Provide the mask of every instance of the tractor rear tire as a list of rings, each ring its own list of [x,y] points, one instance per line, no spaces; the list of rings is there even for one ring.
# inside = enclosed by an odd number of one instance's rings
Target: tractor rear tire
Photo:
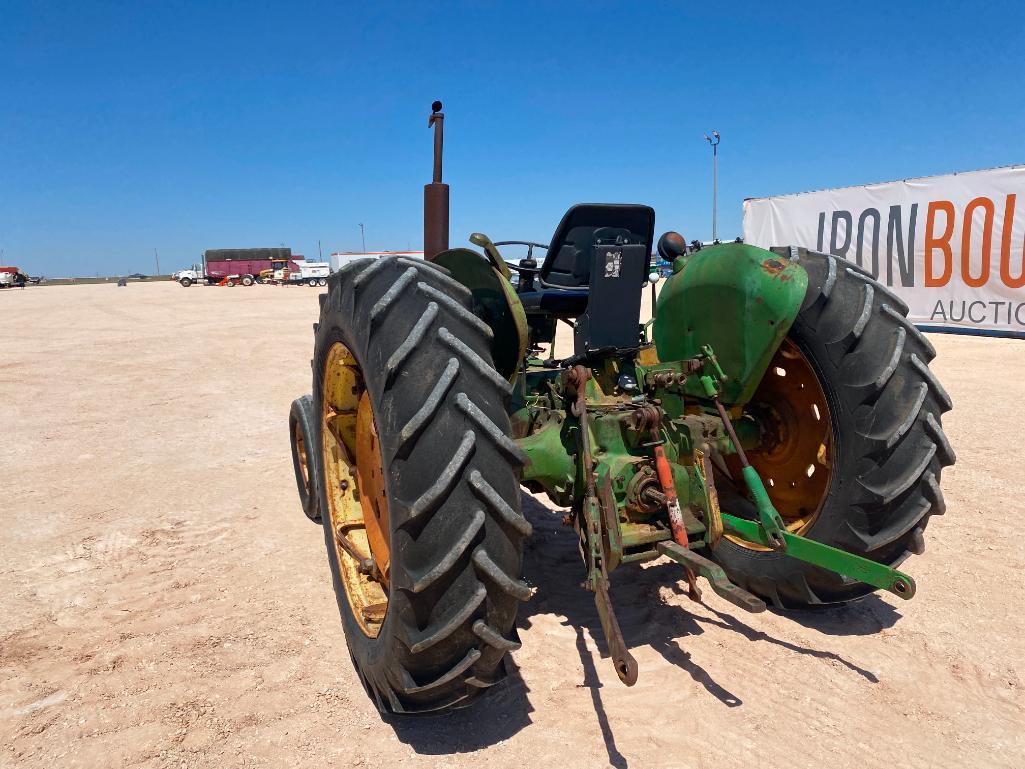
[[[417,713],[464,706],[505,676],[504,655],[519,647],[515,627],[518,606],[531,592],[519,579],[523,540],[531,530],[520,510],[518,471],[525,458],[510,438],[506,404],[512,388],[494,369],[490,349],[490,329],[471,312],[470,292],[437,265],[398,257],[358,259],[328,279],[329,291],[321,295],[313,364],[314,456],[329,564],[349,652],[366,690],[382,712]],[[339,343],[354,357],[374,416],[389,523],[390,545],[386,611],[374,636],[356,616],[338,560],[352,557],[341,552],[332,524],[337,496],[328,497],[326,463],[334,459],[326,452],[325,433],[330,407],[325,405],[325,366]]]
[[[315,465],[308,460],[314,449],[313,427],[314,415],[313,403],[311,395],[305,395],[292,402],[289,415],[289,427],[291,450],[296,481],[302,509],[308,518],[315,523],[321,523],[318,488]]]
[[[942,468],[953,464],[956,456],[941,428],[941,414],[951,409],[952,401],[927,365],[936,356],[933,346],[906,317],[909,308],[891,291],[855,265],[836,257],[800,249],[795,257],[809,274],[809,287],[798,316],[788,335],[813,368],[829,407],[834,442],[831,477],[817,517],[801,535],[897,568],[909,555],[924,552],[923,532],[930,518],[946,511],[939,480]],[[712,554],[736,584],[772,602],[777,608],[807,608],[844,603],[870,594],[872,587],[774,552],[749,548],[724,538]]]

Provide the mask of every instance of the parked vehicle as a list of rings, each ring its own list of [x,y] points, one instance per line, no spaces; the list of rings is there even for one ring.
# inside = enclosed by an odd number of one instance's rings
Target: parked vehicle
[[[205,251],[203,268],[199,270],[194,267],[174,273],[172,278],[186,288],[197,282],[206,285],[222,285],[233,286],[238,284],[249,286],[256,282],[263,282],[263,275],[272,275],[276,270],[299,271],[296,261],[302,257],[293,258],[290,248],[252,248],[250,249],[214,249]]]
[[[23,288],[30,280],[29,276],[17,267],[11,266],[0,266],[0,288],[9,288],[18,287]]]
[[[495,243],[479,231],[468,238],[479,250],[448,248],[448,188],[441,183],[441,102],[434,103],[435,179],[425,193],[426,262],[393,256],[352,261],[332,280],[313,328],[312,393],[293,402],[289,425],[298,491],[305,516],[323,525],[328,564],[352,663],[369,696],[386,713],[419,713],[466,706],[507,674],[503,656],[517,649],[517,606],[534,592],[520,577],[523,549],[533,524],[522,515],[520,487],[546,494],[578,536],[584,572],[572,580],[593,593],[593,611],[618,677],[628,686],[637,682],[638,666],[615,615],[609,573],[663,557],[683,567],[674,573],[666,563],[648,572],[700,601],[699,577],[723,600],[746,612],[847,605],[879,589],[905,601],[916,595],[916,581],[901,569],[908,554],[923,554],[928,520],[945,512],[940,472],[956,460],[940,419],[953,405],[929,364],[936,350],[907,317],[908,308],[891,290],[842,257],[785,245],[767,250],[734,241],[689,252],[683,236],[670,230],[657,239],[657,253],[673,269],[657,296],[650,325],[640,323],[643,292],[658,276],[649,274],[656,212],[644,204],[579,204],[567,210],[541,258],[507,263]],[[554,359],[557,321],[573,325],[574,354]],[[500,700],[483,717],[502,717]]]
[[[298,262],[299,267],[298,282],[304,285],[322,287],[327,285],[327,279],[330,274],[330,263],[326,262],[309,262],[304,260]],[[297,275],[293,272],[293,281]]]
[[[218,273],[213,273],[191,268],[178,271],[172,274],[172,280],[179,282],[182,286],[187,288],[196,283],[207,285],[214,285],[224,280],[228,276]]]
[[[270,261],[270,266],[259,271],[256,275],[257,282],[270,284],[283,285],[291,282],[293,272],[298,273],[298,268],[291,260],[285,259],[275,259]]]
[[[309,262],[303,259],[283,260],[273,260],[270,268],[263,270],[257,275],[258,282],[279,285],[293,285],[326,286],[328,277],[330,273],[330,264],[326,262]]]

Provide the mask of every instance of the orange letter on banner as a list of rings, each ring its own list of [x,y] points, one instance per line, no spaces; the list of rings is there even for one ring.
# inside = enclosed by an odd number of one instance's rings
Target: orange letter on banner
[[[1002,282],[1009,288],[1020,288],[1025,285],[1025,243],[1023,243],[1023,252],[1021,272],[1017,278],[1013,278],[1010,273],[1011,242],[1016,198],[1016,194],[1008,194],[1006,198],[1001,249],[1000,274]]]
[[[950,239],[953,233],[955,213],[953,205],[949,200],[931,201],[928,208],[925,241],[925,278],[924,285],[928,287],[937,287],[946,285],[951,277],[952,267],[952,253],[950,243]],[[937,210],[947,213],[947,221],[943,235],[937,238],[933,234],[935,219]],[[933,253],[936,248],[943,250],[944,260],[944,268],[941,276],[935,278],[933,270]]]
[[[969,202],[964,211],[964,219],[961,255],[961,272],[963,281],[967,286],[976,288],[984,286],[988,281],[990,273],[992,236],[994,213],[994,204],[988,197],[978,197]],[[970,246],[974,211],[979,208],[983,208],[984,213],[980,276],[974,279],[970,273]]]

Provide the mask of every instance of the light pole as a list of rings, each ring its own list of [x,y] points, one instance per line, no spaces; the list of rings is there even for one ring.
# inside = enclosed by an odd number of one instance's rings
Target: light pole
[[[714,129],[711,137],[707,134],[703,137],[711,145],[713,152],[713,197],[712,220],[712,239],[714,243],[717,239],[716,213],[717,197],[717,147],[720,142],[720,134]]]
[[[154,252],[156,264],[156,274],[160,276],[160,269],[158,252],[156,248],[154,248]]]
[[[366,255],[365,237],[364,224],[360,222],[359,226],[361,231],[362,253]]]

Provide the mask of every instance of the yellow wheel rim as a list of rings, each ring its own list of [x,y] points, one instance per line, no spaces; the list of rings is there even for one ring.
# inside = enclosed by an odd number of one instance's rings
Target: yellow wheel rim
[[[347,599],[362,630],[368,637],[377,637],[389,606],[387,577],[390,554],[390,527],[380,452],[373,412],[361,372],[354,356],[343,344],[335,342],[329,349],[323,369],[322,428],[322,451],[328,507],[328,521],[333,537],[336,558]]]
[[[357,478],[364,521],[372,555],[381,573],[386,588],[390,563],[390,524],[384,473],[380,458],[379,442],[373,412],[368,393],[364,392],[359,401],[356,418]]]
[[[749,462],[758,472],[775,507],[791,533],[803,534],[814,524],[820,513],[828,491],[832,472],[834,444],[828,404],[814,369],[798,347],[789,339],[784,339],[747,409],[762,424],[763,440],[760,446],[747,452]],[[733,477],[742,485],[739,460],[729,456],[727,463]],[[762,550],[768,549],[727,534],[733,542],[751,549]]]
[[[308,458],[306,445],[298,421],[294,428],[294,437],[301,471],[304,485],[308,493],[312,493],[314,490],[310,489],[309,484]]]

